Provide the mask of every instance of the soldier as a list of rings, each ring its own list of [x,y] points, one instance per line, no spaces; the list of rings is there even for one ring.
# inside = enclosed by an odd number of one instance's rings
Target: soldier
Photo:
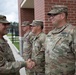
[[[25,21],[22,23],[22,27],[24,27],[23,30],[24,32],[25,30],[25,33],[23,39],[23,52],[22,57],[23,55],[24,60],[26,60],[30,59],[31,55],[32,42],[32,41],[34,37],[34,35],[31,31],[31,26],[29,21]],[[27,67],[26,70],[26,74],[29,75],[30,75],[30,71],[31,72]]]
[[[8,28],[10,24],[11,23],[6,20],[6,16],[2,15],[0,15],[0,75],[19,75],[19,70],[23,67],[32,68],[34,65],[35,64],[31,61],[30,60],[26,61],[15,61],[15,58],[14,57],[11,49],[7,42],[3,37],[6,33],[7,35],[7,28]]]
[[[25,33],[23,39],[23,57],[26,61],[27,60],[31,57],[31,52],[32,42],[34,35],[31,31],[31,26],[29,21],[25,21],[22,23],[22,27],[24,27],[23,30],[24,32],[25,30]]]
[[[33,40],[32,53],[31,60],[35,62],[35,66],[32,70],[32,71],[31,75],[45,75],[45,64],[44,66],[45,62],[45,57],[44,59],[45,55],[44,53],[45,53],[43,49],[43,45],[45,40],[46,35],[47,34],[43,33],[42,29],[43,31],[43,22],[40,20],[32,20],[34,21],[30,24],[32,27],[32,31],[35,35],[34,39]]]
[[[48,75],[75,75],[75,69],[76,55],[75,57],[76,51],[75,53],[76,49],[76,27],[72,25],[69,23],[67,23],[67,20],[68,10],[67,6],[63,5],[55,5],[51,8],[53,9],[49,12],[48,13],[49,18],[50,16],[50,20],[54,27],[54,29],[48,33],[47,38],[46,36],[45,46],[45,50],[46,48],[45,53],[45,64],[46,62],[45,67],[45,74]]]

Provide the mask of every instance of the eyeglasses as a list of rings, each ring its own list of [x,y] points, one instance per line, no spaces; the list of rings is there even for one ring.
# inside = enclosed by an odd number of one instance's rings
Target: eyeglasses
[[[50,18],[52,19],[53,18],[58,15],[60,14],[50,14],[49,17]]]
[[[51,14],[48,16],[53,17],[60,14]]]

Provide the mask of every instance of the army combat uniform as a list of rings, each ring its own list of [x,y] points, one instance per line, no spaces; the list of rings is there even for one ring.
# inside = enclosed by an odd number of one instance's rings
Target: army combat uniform
[[[30,29],[31,27],[30,22],[28,21],[24,21],[22,24],[23,27],[25,27],[25,30],[26,32],[23,37],[23,52],[22,57],[23,55],[24,60],[28,60],[31,56],[31,52],[32,42],[34,34],[32,33]],[[26,30],[28,29],[28,31]],[[30,28],[28,28],[28,27],[29,27]]]
[[[28,60],[31,56],[31,53],[32,49],[31,51],[32,46],[32,42],[34,37],[34,34],[31,32],[27,32],[24,36],[23,41],[24,39],[23,44],[23,56],[24,60]]]
[[[26,32],[23,37],[23,51],[22,55],[23,59],[27,61],[31,56],[32,41],[34,36],[35,35],[31,32],[30,27],[30,22],[28,21],[24,21],[22,24],[22,25],[25,29],[25,33]],[[30,75],[31,70],[30,72],[30,70],[26,68],[26,74],[29,75]],[[29,27],[29,28],[28,29],[28,27]],[[28,30],[28,31],[27,32],[27,30]]]
[[[33,74],[32,72],[32,75],[45,75],[45,53],[43,49],[43,45],[45,40],[46,35],[42,32],[34,38],[33,42],[33,46],[31,59],[36,63],[36,65],[32,70]]]
[[[35,35],[31,32],[27,32],[24,36],[23,40],[24,38],[23,45],[23,56],[24,60],[27,60],[31,58],[32,47],[32,43],[34,36]],[[26,68],[26,73],[27,75],[31,75],[31,70],[30,70]]]
[[[12,51],[8,44],[4,39],[0,39],[0,75],[19,75],[19,72],[20,68],[27,66],[25,64],[25,62],[21,61],[15,61],[15,59],[13,55]]]
[[[49,32],[46,38],[45,45],[46,45],[45,49],[46,47],[45,54],[45,64],[46,62],[45,67],[45,74],[48,75],[75,75],[75,71],[76,67],[75,65],[76,61],[76,27],[71,25],[72,24],[67,23],[66,25],[59,29],[56,29],[55,31],[55,29]]]

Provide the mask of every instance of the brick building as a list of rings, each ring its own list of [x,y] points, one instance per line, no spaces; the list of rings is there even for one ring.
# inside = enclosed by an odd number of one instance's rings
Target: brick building
[[[54,5],[61,4],[59,5],[63,4],[61,5],[67,5],[69,10],[68,11],[69,13],[68,18],[69,22],[70,22],[74,25],[76,25],[76,0],[18,0],[19,14],[19,22],[20,36],[24,35],[23,34],[21,31],[21,26],[22,22],[26,20],[27,22],[27,20],[31,22],[32,22],[33,19],[36,19],[43,20],[44,24],[44,32],[47,33],[51,30],[52,26],[48,18],[47,12],[51,10],[51,6]]]
[[[54,5],[64,5],[68,6],[69,11],[68,9],[69,16],[68,14],[68,20],[71,24],[76,25],[76,0],[18,0],[18,5],[19,9],[18,7],[19,11],[18,9],[19,13],[19,33],[21,37],[22,37],[24,33],[22,32],[21,27],[22,22],[26,20],[27,22],[27,20],[31,22],[32,22],[33,19],[38,19],[36,20],[40,19],[38,20],[43,20],[44,24],[44,32],[47,33],[52,29],[52,24],[51,24],[47,14],[47,12],[51,10],[51,6]]]

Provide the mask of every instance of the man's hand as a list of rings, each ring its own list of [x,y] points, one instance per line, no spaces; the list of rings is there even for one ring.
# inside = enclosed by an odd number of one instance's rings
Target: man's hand
[[[35,65],[35,62],[30,59],[29,58],[26,62],[27,66],[28,69],[32,69]]]

